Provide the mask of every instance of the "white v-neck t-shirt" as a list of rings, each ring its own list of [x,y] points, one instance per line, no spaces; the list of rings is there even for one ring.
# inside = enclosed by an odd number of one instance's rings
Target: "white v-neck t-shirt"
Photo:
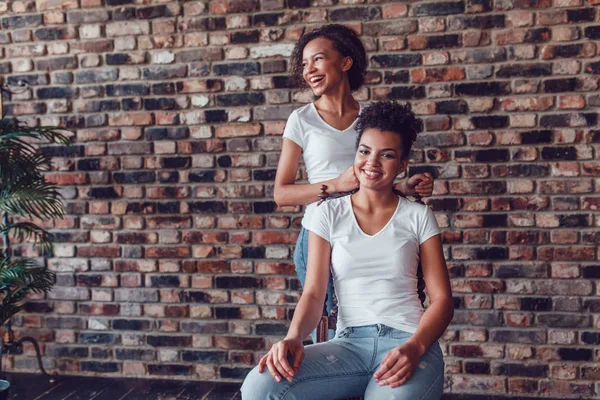
[[[288,119],[284,130],[283,137],[291,140],[301,147],[309,183],[313,184],[336,178],[353,164],[356,151],[356,142],[358,134],[355,128],[356,120],[346,130],[339,130],[326,123],[316,109],[313,102],[293,111]],[[309,227],[309,222],[316,206],[316,201],[306,206],[302,224],[305,228]]]
[[[351,195],[340,198],[328,200],[315,209],[308,229],[331,243],[331,271],[338,303],[337,331],[349,327],[356,327],[377,324],[384,324],[407,332],[414,333],[424,311],[417,292],[417,272],[420,256],[420,245],[430,238],[441,232],[432,211],[426,206],[399,197],[399,202],[393,215],[385,226],[374,235],[368,235],[359,226],[352,207]]]

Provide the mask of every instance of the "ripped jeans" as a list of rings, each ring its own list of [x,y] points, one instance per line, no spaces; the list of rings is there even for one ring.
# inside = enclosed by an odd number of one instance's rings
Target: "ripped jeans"
[[[418,367],[406,383],[393,389],[388,386],[381,386],[373,380],[373,376],[388,351],[408,340],[413,334],[378,324],[368,326],[343,329],[334,340],[305,347],[305,358],[298,372],[291,383],[284,379],[279,384],[275,381],[267,369],[261,374],[256,366],[247,376],[242,387],[242,400],[323,400],[344,399],[361,396],[366,400],[439,400],[442,396],[444,376],[444,364],[442,352],[437,341],[428,349],[421,359]]]

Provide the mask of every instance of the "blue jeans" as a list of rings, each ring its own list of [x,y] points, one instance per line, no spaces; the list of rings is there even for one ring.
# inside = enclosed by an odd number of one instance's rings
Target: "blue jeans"
[[[307,271],[308,249],[308,235],[309,231],[303,227],[302,227],[299,234],[296,245],[294,255],[294,262],[297,275],[303,287],[305,286],[305,283]],[[333,280],[330,274],[330,276],[327,290],[326,307],[327,314],[329,315],[334,305],[333,296],[334,295]],[[329,329],[329,338],[331,339],[335,337],[335,329]],[[311,333],[313,343],[316,343],[316,330]]]
[[[327,342],[305,346],[305,358],[298,372],[291,383],[284,379],[278,384],[267,370],[260,374],[256,366],[246,378],[241,389],[243,400],[323,400],[344,399],[361,396],[366,400],[406,399],[413,400],[440,400],[443,389],[444,365],[442,352],[437,341],[428,349],[421,359],[419,365],[408,381],[399,387],[381,386],[372,379],[380,364],[388,351],[408,340],[413,334],[379,324],[362,327],[347,328],[340,332],[336,338]]]

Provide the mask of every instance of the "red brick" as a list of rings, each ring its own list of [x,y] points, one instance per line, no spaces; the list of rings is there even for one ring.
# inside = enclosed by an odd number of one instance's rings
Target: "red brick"
[[[384,5],[382,8],[382,14],[383,18],[387,19],[394,18],[405,17],[408,13],[408,9],[407,5],[403,4],[392,4],[388,5]]]
[[[155,247],[147,250],[146,256],[150,258],[184,258],[190,256],[190,251],[189,247]]]
[[[415,69],[411,70],[411,77],[413,82],[418,83],[426,83],[444,81],[448,81],[461,80],[465,78],[465,73],[463,68],[457,68],[454,67],[450,68],[422,69]]]
[[[109,125],[116,126],[144,126],[151,125],[153,120],[152,114],[148,113],[142,113],[140,114],[123,114],[111,115],[109,119]]]
[[[46,174],[46,181],[50,183],[54,183],[61,186],[72,185],[83,185],[89,183],[89,179],[88,174],[84,173],[60,173],[56,174]]]
[[[240,124],[236,125],[230,124],[232,125],[221,126],[216,129],[216,136],[220,138],[227,138],[247,136],[255,136],[259,135],[262,130],[261,124]]]

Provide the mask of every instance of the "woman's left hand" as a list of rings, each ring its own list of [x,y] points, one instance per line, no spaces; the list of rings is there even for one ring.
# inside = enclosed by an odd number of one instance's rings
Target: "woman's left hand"
[[[409,178],[406,183],[407,190],[407,194],[413,195],[417,195],[421,197],[430,197],[433,192],[434,180],[430,173],[427,172],[423,174],[416,174]]]
[[[259,363],[259,374],[263,372],[266,366],[272,376],[277,382],[281,382],[281,376],[291,382],[298,370],[304,358],[304,347],[302,341],[299,339],[290,339],[286,338],[273,345],[268,353],[262,357]],[[288,355],[292,356],[294,360],[291,366],[288,360]]]
[[[393,388],[400,386],[407,382],[417,368],[423,353],[417,344],[409,341],[407,341],[388,352],[380,364],[379,369],[375,372],[374,377],[375,381],[381,386],[389,386]]]

